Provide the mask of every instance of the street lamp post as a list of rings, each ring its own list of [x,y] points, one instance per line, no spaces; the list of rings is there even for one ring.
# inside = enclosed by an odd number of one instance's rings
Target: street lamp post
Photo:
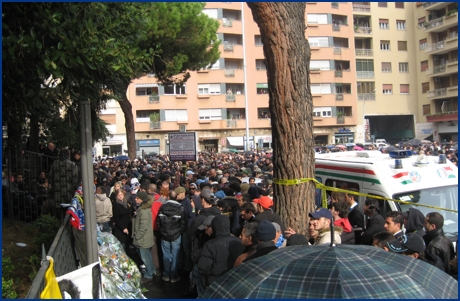
[[[366,137],[367,131],[369,129],[366,129],[367,123],[366,125],[365,111],[365,107],[366,99],[367,101],[370,97],[371,93],[375,93],[376,89],[375,88],[372,92],[367,95],[368,96],[363,99],[363,143],[367,142],[366,141]]]

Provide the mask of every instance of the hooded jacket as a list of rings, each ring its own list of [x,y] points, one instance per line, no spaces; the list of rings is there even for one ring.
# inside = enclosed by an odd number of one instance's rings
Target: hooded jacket
[[[112,206],[110,199],[106,196],[105,192],[104,194],[96,194],[95,196],[96,210],[96,219],[97,223],[102,223],[109,222],[113,215]]]
[[[230,222],[227,216],[221,215],[216,215],[210,224],[213,231],[213,238],[204,244],[197,266],[201,275],[203,275],[205,280],[205,286],[209,286],[214,280],[232,268],[238,256],[242,255],[244,248],[240,239],[234,236],[230,235]]]
[[[133,232],[132,230],[133,245],[139,248],[151,248],[154,244],[154,238],[152,228],[152,216],[151,207],[153,202],[153,198],[149,198],[149,201],[141,204],[138,210],[136,215],[133,219]]]
[[[329,244],[331,243],[331,231],[330,226],[319,231],[319,234],[315,241],[314,245]],[[337,244],[341,244],[341,239],[342,229],[343,228],[334,226],[334,243]]]
[[[167,202],[160,207],[159,213],[157,219],[157,224],[160,230],[161,239],[170,242],[174,241],[181,236],[180,235],[186,231],[188,222],[186,214],[182,205],[176,201],[172,200],[168,200]]]
[[[409,208],[407,220],[406,233],[415,233],[422,237],[427,233],[424,230],[424,226],[425,218],[424,214],[419,210],[415,208]]]

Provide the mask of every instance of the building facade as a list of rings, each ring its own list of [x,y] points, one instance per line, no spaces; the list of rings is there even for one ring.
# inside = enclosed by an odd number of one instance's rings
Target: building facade
[[[314,108],[313,113],[315,144],[339,144],[369,141],[383,137],[393,143],[412,138],[424,139],[431,135],[438,140],[457,140],[457,30],[458,18],[455,3],[367,2],[306,2],[306,35],[311,47],[310,78]],[[133,107],[137,155],[152,152],[168,153],[168,132],[193,131],[197,133],[199,150],[230,148],[243,149],[248,132],[249,146],[271,148],[271,130],[268,97],[267,77],[260,33],[247,4],[238,2],[208,2],[203,12],[220,22],[219,32],[221,57],[212,67],[192,73],[185,86],[165,86],[157,83],[153,75],[134,80],[126,93]]]

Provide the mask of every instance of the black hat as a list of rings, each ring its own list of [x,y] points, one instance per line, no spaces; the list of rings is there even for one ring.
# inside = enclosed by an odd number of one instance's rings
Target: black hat
[[[286,245],[286,246],[301,245],[307,245],[309,244],[308,240],[304,235],[300,234],[291,234],[287,240]]]
[[[207,227],[211,225],[211,223],[215,216],[213,215],[209,215],[211,216],[207,216],[201,225],[198,226],[198,230],[203,230]]]
[[[411,234],[406,234],[397,239],[387,243],[388,248],[392,251],[398,253],[402,253],[408,251],[410,251],[415,252],[420,254],[424,252],[425,250],[425,246],[424,241],[422,237],[414,233],[409,233]]]
[[[201,189],[200,197],[204,199],[209,204],[213,204],[214,202],[214,195],[210,189],[203,189],[202,191]]]
[[[276,229],[274,225],[270,222],[268,220],[264,220],[259,223],[259,224],[256,229],[256,238],[260,241],[270,241],[276,238]]]

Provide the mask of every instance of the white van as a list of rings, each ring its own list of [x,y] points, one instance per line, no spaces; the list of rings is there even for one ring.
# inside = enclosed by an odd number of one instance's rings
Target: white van
[[[381,144],[387,144],[385,139],[376,139],[375,144],[378,144],[376,145]]]
[[[385,198],[409,202],[414,204],[402,204],[392,201],[383,200],[379,202],[380,215],[385,216],[388,211],[407,211],[412,207],[419,209],[424,215],[436,211],[444,216],[444,233],[454,242],[458,236],[458,212],[454,212],[419,206],[414,205],[422,204],[455,210],[458,210],[458,168],[448,160],[439,162],[439,156],[427,156],[428,164],[416,164],[417,155],[413,156],[409,151],[399,151],[383,154],[379,151],[351,151],[344,152],[321,154],[316,154],[315,171],[315,176],[318,181],[327,186],[340,188],[342,187],[355,188],[362,193],[380,196]],[[365,200],[365,196],[359,196],[359,205],[362,207]],[[320,194],[317,190],[316,201],[320,206]]]

